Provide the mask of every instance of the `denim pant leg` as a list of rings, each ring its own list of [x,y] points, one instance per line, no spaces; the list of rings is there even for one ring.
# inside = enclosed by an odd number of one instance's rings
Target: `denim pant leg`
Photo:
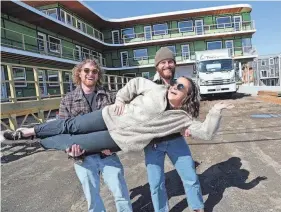
[[[113,139],[111,137],[108,131],[100,131],[98,132],[90,133],[86,134],[76,135],[63,134],[50,137],[41,140],[40,143],[45,149],[51,149],[64,150],[74,144],[80,145],[81,149],[85,150],[87,152],[100,152],[105,149],[108,149],[112,151],[119,151],[120,149]]]
[[[102,114],[102,110],[98,110],[90,113],[66,119],[60,119],[48,122],[38,125],[34,126],[35,133],[38,138],[41,138],[53,136],[61,134],[84,134],[98,131],[102,131],[107,130],[107,128],[103,119]]]
[[[85,158],[82,164],[75,164],[74,167],[77,175],[82,185],[83,191],[87,201],[88,205],[88,211],[91,212],[104,212],[106,211],[102,200],[99,191],[100,193],[100,177],[99,172],[98,159],[99,155],[92,155],[85,157]]]
[[[159,145],[158,143],[158,148],[154,148],[154,145],[151,144],[147,146],[144,150],[145,154],[145,160],[147,171],[148,177],[148,181],[150,186],[151,196],[153,204],[154,210],[156,212],[169,212],[168,199],[165,184],[164,166],[165,156],[165,151],[161,150],[161,146],[166,144],[164,143],[160,143]]]
[[[128,190],[124,175],[124,171],[123,166],[119,159],[119,158],[115,153],[114,155],[106,157],[106,158],[100,160],[101,168],[102,173],[104,181],[105,182],[112,193],[114,197],[117,212],[132,212],[132,207]]]
[[[174,165],[183,183],[183,184],[187,198],[187,201],[190,209],[200,209],[204,208],[204,206],[202,194],[200,184],[198,177],[196,173],[194,161],[193,161],[190,150],[185,140],[182,136],[169,140],[167,149],[167,153],[169,157]]]

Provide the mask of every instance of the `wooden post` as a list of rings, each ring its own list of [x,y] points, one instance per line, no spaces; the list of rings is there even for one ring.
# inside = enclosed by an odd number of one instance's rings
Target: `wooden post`
[[[119,77],[115,76],[115,88],[117,92],[118,90],[118,78]]]
[[[18,102],[17,101],[16,97],[15,86],[13,72],[12,67],[11,65],[7,65],[8,77],[9,82],[10,80],[9,84],[11,97],[12,99],[11,101],[14,103]]]
[[[110,92],[112,90],[110,80],[110,76],[107,76],[108,88]]]
[[[42,123],[45,121],[44,114],[44,110],[38,110],[38,118],[41,124]]]
[[[39,83],[38,70],[37,68],[33,68],[34,76],[35,89],[36,93],[36,98],[39,102],[41,99],[41,91]]]
[[[123,75],[121,79],[122,86],[123,88],[125,84],[124,83],[124,77]]]
[[[60,91],[61,97],[63,97],[64,93],[64,89],[63,76],[62,71],[59,71],[59,77]]]
[[[9,115],[9,125],[12,130],[16,130],[18,127],[16,118],[16,114],[13,114]]]

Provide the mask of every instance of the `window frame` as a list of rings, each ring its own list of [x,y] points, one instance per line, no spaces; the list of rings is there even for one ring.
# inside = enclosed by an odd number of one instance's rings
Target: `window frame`
[[[154,36],[163,35],[167,35],[169,30],[167,22],[163,23],[161,23],[152,25],[153,32],[152,30],[153,37]],[[159,25],[166,25],[167,27],[167,29],[165,31],[165,34],[161,33],[163,34],[157,34],[154,32],[160,31],[164,31],[164,30],[157,30],[157,31],[153,28],[156,26],[158,26]]]
[[[148,59],[149,58],[148,53],[148,52],[147,48],[144,48],[140,49],[134,49],[133,51],[134,57],[134,61],[139,61],[144,59]],[[146,52],[146,56],[142,57],[137,57],[135,56],[135,52],[139,50],[145,50]],[[138,58],[140,59],[137,59]]]
[[[194,27],[193,20],[188,20],[184,21],[178,21],[178,25],[179,33],[190,32],[194,32]],[[184,23],[185,22],[191,22],[192,24],[192,28],[191,26],[192,30],[185,31],[181,31],[181,28],[179,26],[180,23]]]
[[[17,80],[22,81],[26,81],[26,70],[25,67],[21,67],[16,66],[12,67],[12,68],[14,79],[14,83],[15,87],[27,87],[27,82],[24,83],[26,84],[22,85],[16,85],[16,82]],[[22,77],[15,77],[14,69],[22,69],[24,72],[24,76]]]
[[[50,70],[46,70],[47,72],[48,86],[51,87],[59,87],[60,86],[59,79],[59,75],[58,71]],[[58,80],[56,85],[55,83],[57,82],[51,82],[50,84],[50,77],[57,77]],[[57,74],[49,74],[49,72],[57,72]]]
[[[127,39],[133,39],[137,36],[135,36],[135,32],[134,27],[127,27],[129,28],[124,28],[120,30],[121,34],[121,39],[123,40],[124,39],[123,34],[124,36],[123,31],[130,29],[134,30],[133,31],[133,34],[129,34],[134,36],[132,37],[124,38]]]
[[[220,17],[216,17],[216,28],[219,29],[232,28],[232,16],[218,16]],[[218,23],[218,19],[220,19],[221,18],[229,18],[230,19],[230,23],[226,23],[220,24]],[[223,27],[219,27],[219,25],[225,25]],[[229,26],[226,26],[226,24],[229,24]]]
[[[42,10],[42,12],[51,17],[53,18],[55,17],[52,17],[49,13],[50,10],[56,10],[56,18],[55,19],[59,20],[58,8],[52,8],[48,9]]]
[[[269,65],[274,65],[274,59],[275,58],[271,57],[269,59]],[[271,62],[272,60],[272,64]]]
[[[48,42],[49,46],[48,44],[49,50],[49,51],[54,53],[61,54],[62,52],[61,39],[54,37],[50,35],[48,35]],[[51,50],[50,45],[51,43],[50,38],[52,38],[60,41],[60,43],[59,46],[60,44],[59,52]]]
[[[210,43],[220,42],[221,44],[221,48],[219,49],[222,49],[222,41],[218,41],[220,40],[216,41],[208,41],[206,42],[207,46],[206,50],[207,49],[208,50],[212,50],[214,49],[209,49],[208,46],[209,42]]]

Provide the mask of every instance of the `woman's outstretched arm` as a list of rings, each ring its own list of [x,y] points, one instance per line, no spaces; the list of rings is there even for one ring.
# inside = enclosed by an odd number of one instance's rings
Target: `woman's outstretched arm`
[[[203,122],[192,120],[189,126],[188,125],[188,129],[192,137],[194,137],[205,140],[211,140],[213,136],[216,132],[218,130],[221,118],[221,111],[224,109],[229,109],[235,107],[231,104],[227,104],[220,102],[222,103],[217,103],[209,112],[206,117],[205,121]]]

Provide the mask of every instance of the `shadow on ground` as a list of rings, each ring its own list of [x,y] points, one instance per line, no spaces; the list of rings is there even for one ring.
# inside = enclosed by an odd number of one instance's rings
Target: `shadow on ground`
[[[226,161],[216,164],[212,166],[198,176],[201,184],[203,196],[208,195],[208,197],[205,203],[205,212],[213,212],[214,207],[222,200],[224,192],[227,188],[234,187],[245,190],[251,189],[258,185],[260,181],[268,179],[265,177],[258,177],[247,183],[246,182],[250,173],[245,169],[241,169],[242,164],[240,158],[236,157],[232,157]],[[149,184],[145,184],[144,186],[137,187],[131,190],[131,200],[137,196],[141,196],[133,203],[133,211],[153,212],[153,209],[150,195]],[[180,178],[175,170],[173,170],[165,173],[166,182],[166,187],[169,199],[175,196],[185,195],[185,194]],[[186,200],[184,199],[171,208],[170,212],[180,212],[188,207]],[[195,161],[196,167],[200,164]]]
[[[1,143],[1,163],[8,163],[22,158],[40,152],[45,151],[40,145],[40,144],[36,142],[28,143],[27,144],[24,140],[20,143],[10,143],[6,141]]]
[[[201,96],[201,100],[204,101],[213,101],[218,100],[231,99],[235,100],[236,99],[241,99],[252,95],[248,94],[242,93],[233,93],[235,94],[227,93],[220,93],[222,94],[209,95],[211,94],[207,95]]]

